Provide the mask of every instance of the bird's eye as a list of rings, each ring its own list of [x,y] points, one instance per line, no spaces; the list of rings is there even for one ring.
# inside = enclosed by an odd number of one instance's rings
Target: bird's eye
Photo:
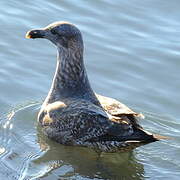
[[[55,30],[56,29],[51,29],[51,33],[55,35],[56,34],[57,34]]]

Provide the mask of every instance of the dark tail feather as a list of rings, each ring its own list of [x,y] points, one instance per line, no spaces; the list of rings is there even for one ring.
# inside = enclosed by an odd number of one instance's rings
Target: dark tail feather
[[[142,129],[137,129],[133,135],[133,139],[136,140],[138,140],[145,143],[147,142],[148,143],[158,141],[164,139],[170,139],[170,138],[156,134],[149,133],[149,132]]]

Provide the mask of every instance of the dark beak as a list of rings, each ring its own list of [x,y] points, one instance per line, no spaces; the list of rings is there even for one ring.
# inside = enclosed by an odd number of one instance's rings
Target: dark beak
[[[45,35],[45,30],[30,30],[32,31],[28,31],[26,34],[26,38],[29,38],[27,39],[32,38],[32,39],[39,38],[43,38]]]

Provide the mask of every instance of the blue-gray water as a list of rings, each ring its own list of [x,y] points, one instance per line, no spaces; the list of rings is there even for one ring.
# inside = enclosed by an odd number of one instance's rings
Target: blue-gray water
[[[0,121],[0,179],[5,180],[41,179],[45,180],[68,179],[157,179],[179,179],[180,175],[180,85],[179,77],[180,65],[180,0],[168,0],[131,0],[127,1],[121,0],[103,1],[89,0],[85,1],[81,0],[36,0],[32,1],[24,0],[1,0],[0,5]],[[56,66],[56,51],[54,46],[46,40],[28,40],[24,38],[26,31],[35,28],[43,27],[55,21],[67,20],[77,25],[83,34],[85,46],[85,61],[90,80],[93,88],[98,93],[118,99],[136,111],[144,114],[146,118],[140,122],[147,130],[171,137],[171,139],[158,142],[147,145],[128,153],[103,154],[100,158],[92,151],[84,148],[68,147],[57,144],[45,138],[37,126],[36,118],[40,105],[48,92]]]

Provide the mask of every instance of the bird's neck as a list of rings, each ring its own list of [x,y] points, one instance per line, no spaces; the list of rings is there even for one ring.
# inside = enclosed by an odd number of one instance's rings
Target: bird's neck
[[[98,104],[98,101],[93,91],[90,86],[86,71],[84,66],[83,57],[83,52],[79,51],[74,51],[68,50],[70,51],[64,50],[58,50],[57,59],[57,65],[56,69],[51,88],[45,102],[46,104],[55,102],[55,101],[67,99],[72,98],[83,98],[91,101],[96,104]]]

